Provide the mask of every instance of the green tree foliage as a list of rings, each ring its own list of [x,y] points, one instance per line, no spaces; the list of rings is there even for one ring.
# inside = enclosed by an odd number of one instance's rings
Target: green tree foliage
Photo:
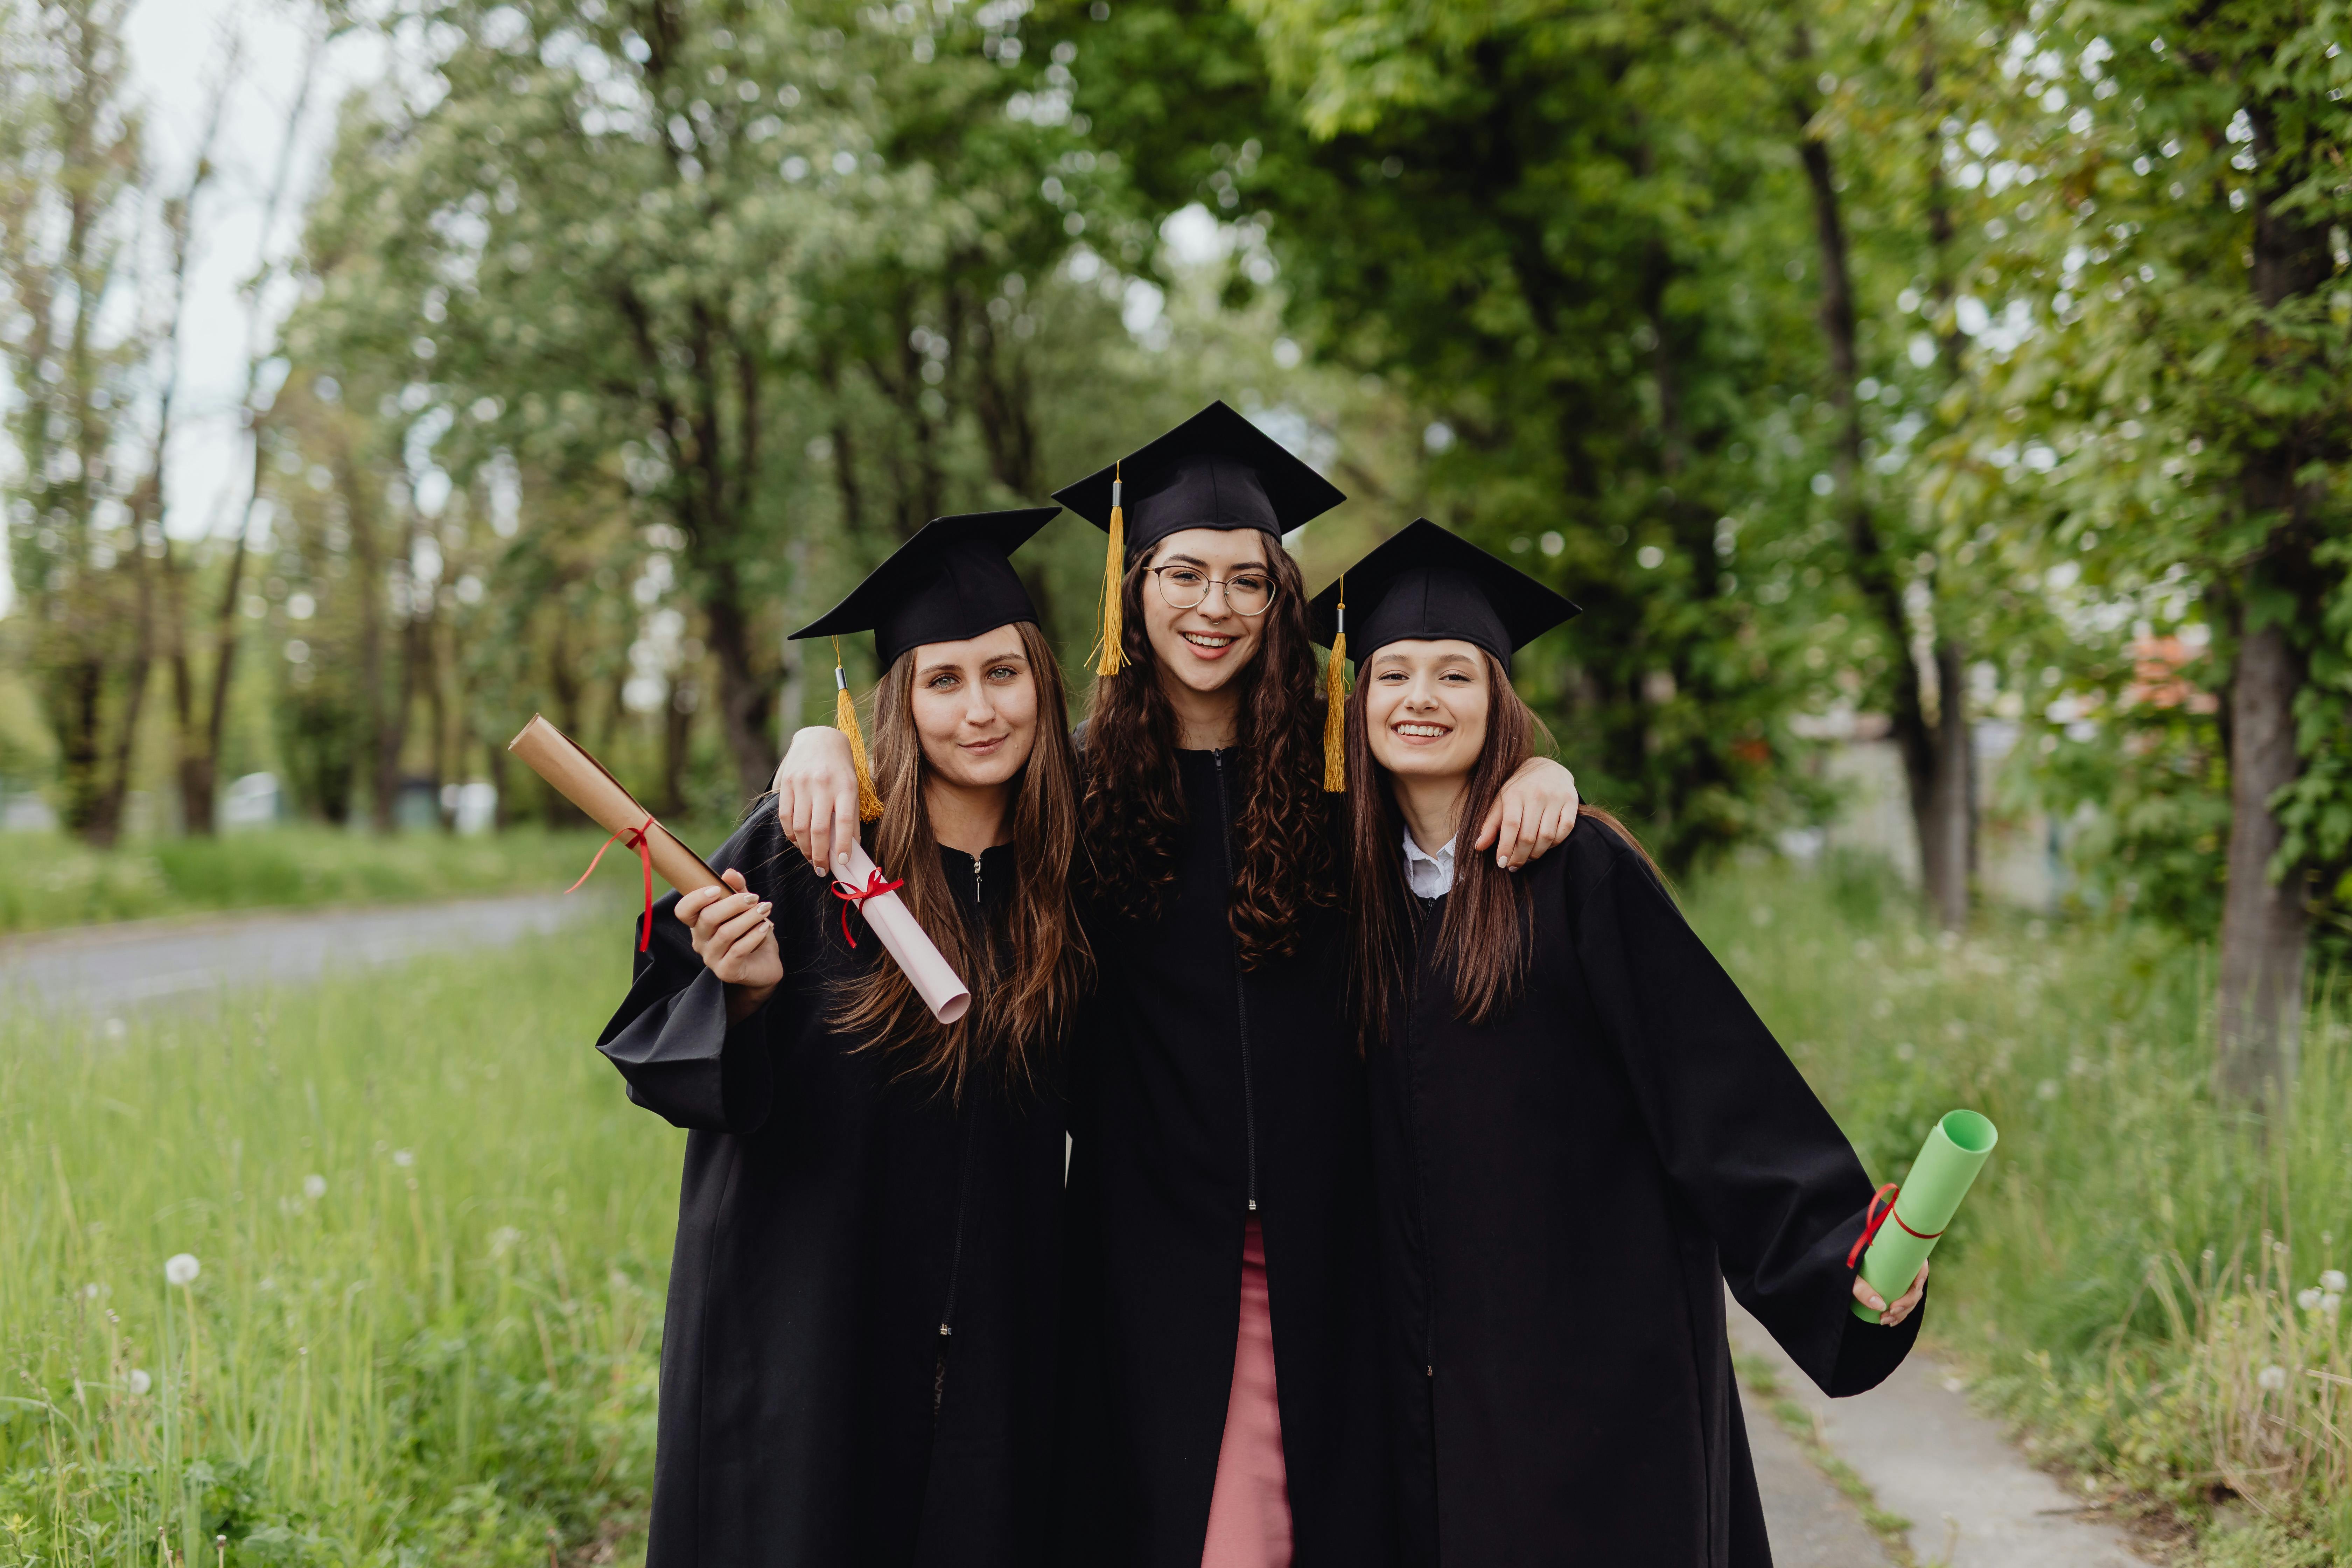
[[[1821,466],[1802,220],[1789,159],[1718,110],[1698,112],[1737,74],[1668,58],[1654,31],[1628,22],[1485,7],[1257,7],[1262,28],[1222,7],[1129,7],[1069,16],[1082,108],[1136,170],[1142,195],[1163,209],[1198,201],[1265,237],[1299,327],[1322,353],[1399,384],[1421,411],[1430,505],[1439,516],[1562,586],[1587,614],[1527,671],[1591,795],[1631,810],[1673,860],[1684,865],[1803,812],[1812,796],[1786,717],[1811,696],[1831,704],[1832,670],[1880,679],[1902,649],[1826,631],[1839,550],[1811,486]]]
[[[2345,768],[2352,599],[2346,589],[2347,337],[2343,93],[2352,81],[2336,14],[2292,6],[2134,7],[2091,4],[2036,10],[2002,37],[2000,82],[1973,135],[1987,173],[2038,168],[2042,191],[1993,223],[1982,278],[2033,325],[2004,364],[1985,365],[1976,451],[2032,493],[2018,521],[2078,603],[2076,639],[2098,668],[2078,716],[2112,716],[2125,752],[2107,764],[2127,791],[2119,829],[2144,892],[2209,921],[2221,891],[2221,1072],[2223,1089],[2256,1100],[2293,1065],[2308,921],[2343,922],[2352,852],[2352,778]]]
[[[141,529],[154,526],[153,461],[136,416],[141,380],[153,340],[139,283],[142,226],[141,127],[124,89],[120,3],[73,0],[59,5],[0,5],[0,346],[13,385],[5,420],[16,459],[7,484],[9,566],[26,611],[15,620],[12,655],[29,674],[59,752],[63,816],[71,829],[105,843],[119,832],[152,647],[154,578]]]

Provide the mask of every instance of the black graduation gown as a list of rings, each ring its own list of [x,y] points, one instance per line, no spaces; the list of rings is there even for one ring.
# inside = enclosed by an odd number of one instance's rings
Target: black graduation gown
[[[1471,1568],[1596,1563],[1616,1568],[1764,1568],[1770,1557],[1726,1338],[1724,1281],[1829,1394],[1858,1394],[1886,1377],[1916,1339],[1924,1308],[1891,1331],[1852,1316],[1847,1258],[1874,1189],[1840,1130],[1633,848],[1589,820],[1530,870],[1535,954],[1527,994],[1503,1019],[1475,1028],[1454,1017],[1451,978],[1434,942],[1442,900],[1420,903],[1413,995],[1370,1058],[1387,1319],[1385,1350],[1408,1561]]]
[[[1199,1568],[1234,1369],[1244,1229],[1254,1204],[1265,1243],[1281,1425],[1297,1568],[1376,1568],[1392,1559],[1375,1343],[1377,1277],[1370,1247],[1370,1163],[1361,1058],[1345,1005],[1340,919],[1335,910],[1314,914],[1299,954],[1242,970],[1227,915],[1233,865],[1226,833],[1246,789],[1239,752],[1179,753],[1187,823],[1174,881],[1158,919],[1141,921],[1089,914],[1102,990],[1075,1059],[1070,1211],[1071,1330],[1085,1344],[1072,1430],[1066,1562],[1092,1568]]]
[[[696,957],[670,896],[656,906],[652,952],[638,958],[635,983],[598,1044],[627,1080],[629,1098],[689,1131],[663,1343],[649,1568],[1032,1567],[1048,1548],[1054,1363],[1066,1125],[1056,1064],[1042,1065],[1036,1092],[971,1082],[958,1104],[886,1050],[856,1051],[823,1016],[835,982],[881,958],[879,940],[853,914],[856,951],[844,940],[838,902],[764,811],[712,859],[771,900],[787,975],[761,1011],[730,1029],[720,984]],[[1012,849],[1000,847],[981,859],[943,848],[942,860],[973,921],[1013,889]]]

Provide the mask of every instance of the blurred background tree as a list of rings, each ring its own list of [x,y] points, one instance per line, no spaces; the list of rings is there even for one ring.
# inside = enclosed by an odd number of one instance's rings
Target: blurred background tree
[[[1028,501],[1219,395],[1333,474],[1356,500],[1293,542],[1318,584],[1379,536],[1425,512],[1547,577],[1588,612],[1523,660],[1523,679],[1592,797],[1623,808],[1677,870],[1832,821],[1850,742],[1885,737],[1927,910],[1958,930],[1984,888],[1987,822],[2046,818],[2074,908],[2154,917],[2220,942],[2221,1087],[2250,1104],[2292,1068],[2305,951],[2340,952],[2352,852],[2341,496],[2344,216],[2335,184],[2347,65],[2325,22],[2294,11],[1654,0],[1605,14],[1443,0],[1058,0],[751,7],[712,0],[392,0],[320,12],[317,36],[375,38],[383,68],[343,103],[293,249],[255,269],[255,311],[281,276],[299,299],[254,339],[245,405],[254,501],[194,533],[163,529],[177,293],[207,199],[201,157],[174,176],[145,154],[118,62],[121,8],[95,0],[13,0],[0,117],[13,584],[0,762],[93,841],[120,836],[135,787],[160,769],[189,829],[207,828],[224,777],[267,765],[311,816],[376,826],[459,826],[467,785],[493,784],[496,823],[570,816],[503,763],[502,740],[536,707],[614,760],[667,813],[730,816],[764,784],[784,730],[825,708],[824,660],[783,637],[933,514]],[[1099,535],[1066,518],[1026,567],[1059,643],[1084,648]]]

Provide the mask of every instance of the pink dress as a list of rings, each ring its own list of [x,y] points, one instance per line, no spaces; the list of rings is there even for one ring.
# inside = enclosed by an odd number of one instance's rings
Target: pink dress
[[[1260,1222],[1253,1215],[1245,1227],[1238,1330],[1233,1377],[1202,1557],[1202,1568],[1287,1568],[1292,1560],[1292,1529],[1278,1406],[1265,1259]]]

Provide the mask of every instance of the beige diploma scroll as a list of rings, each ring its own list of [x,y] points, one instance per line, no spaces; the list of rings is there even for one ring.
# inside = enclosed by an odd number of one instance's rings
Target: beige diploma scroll
[[[682,893],[724,884],[698,855],[653,818],[602,765],[541,715],[535,715],[509,744],[509,751],[601,826],[635,851],[637,835],[644,835],[644,854],[651,868]]]

